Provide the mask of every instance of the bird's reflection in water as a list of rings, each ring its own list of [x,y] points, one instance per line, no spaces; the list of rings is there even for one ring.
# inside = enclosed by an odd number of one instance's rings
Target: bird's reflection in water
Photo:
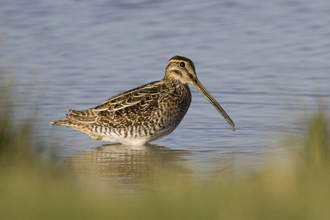
[[[108,144],[92,148],[91,151],[79,151],[67,160],[68,164],[78,176],[89,177],[104,179],[108,181],[116,181],[122,184],[142,184],[147,183],[161,179],[165,176],[169,178],[174,178],[180,176],[180,180],[183,177],[190,178],[192,173],[190,169],[184,166],[187,156],[191,153],[188,151],[167,149],[166,147],[154,145],[138,146],[130,146],[118,144]]]

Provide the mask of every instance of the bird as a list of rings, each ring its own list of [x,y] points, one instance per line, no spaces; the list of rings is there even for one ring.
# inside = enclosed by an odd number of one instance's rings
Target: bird
[[[176,55],[169,59],[165,71],[165,75],[161,80],[152,82],[116,95],[108,99],[96,107],[85,110],[75,110],[69,109],[64,119],[51,122],[51,125],[62,125],[74,129],[83,133],[96,140],[100,140],[106,142],[120,143],[126,145],[144,145],[150,142],[164,137],[172,132],[179,124],[187,112],[191,102],[191,93],[188,84],[193,85],[218,111],[232,127],[235,132],[235,124],[222,107],[204,87],[198,79],[196,74],[195,65],[190,59],[180,55]]]

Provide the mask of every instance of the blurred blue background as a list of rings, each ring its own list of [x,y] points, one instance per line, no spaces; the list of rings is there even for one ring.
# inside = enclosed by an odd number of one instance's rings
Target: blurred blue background
[[[205,98],[192,86],[193,99],[192,104],[185,118],[176,130],[168,136],[152,143],[170,150],[184,150],[188,152],[184,157],[188,166],[208,168],[215,161],[233,157],[238,161],[252,160],[257,164],[270,152],[281,154],[281,150],[275,144],[286,132],[299,132],[299,121],[318,108],[329,108],[330,84],[330,4],[329,0],[299,1],[271,0],[233,1],[213,0],[209,1],[113,0],[86,1],[82,0],[54,0],[50,1],[32,0],[1,0],[0,5],[1,37],[0,52],[2,66],[15,67],[19,84],[23,91],[31,84],[36,93],[26,109],[39,105],[38,125],[39,135],[47,142],[57,141],[62,155],[69,156],[76,152],[103,145],[78,132],[62,127],[50,127],[49,122],[63,118],[69,108],[80,110],[93,107],[116,94],[162,78],[168,60],[175,55],[186,56],[194,61],[199,79],[208,90],[219,102],[236,124],[236,131],[232,132],[230,126]]]

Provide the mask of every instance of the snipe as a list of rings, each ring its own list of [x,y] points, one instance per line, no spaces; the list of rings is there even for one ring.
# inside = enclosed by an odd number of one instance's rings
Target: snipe
[[[219,104],[203,86],[197,78],[194,63],[189,59],[182,56],[174,56],[169,60],[165,71],[165,75],[162,80],[149,83],[140,87],[130,90],[112,97],[105,101],[101,104],[91,109],[79,111],[70,109],[65,119],[51,122],[51,125],[62,125],[79,131],[94,139],[103,141],[114,142],[132,145],[143,145],[149,142],[163,137],[171,133],[180,123],[189,108],[191,101],[191,93],[187,83],[192,84],[198,91],[202,93],[209,102],[213,105],[232,127],[233,132],[235,124]]]

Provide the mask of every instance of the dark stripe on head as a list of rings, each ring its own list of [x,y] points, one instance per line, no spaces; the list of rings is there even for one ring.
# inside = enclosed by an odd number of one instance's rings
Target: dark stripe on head
[[[178,70],[174,70],[172,71],[176,73],[176,74],[181,76],[182,78],[182,72],[181,72]]]
[[[189,62],[192,67],[193,67],[193,68],[195,72],[195,67],[193,62],[188,58],[178,55],[174,56],[168,61],[175,60],[180,60]]]

